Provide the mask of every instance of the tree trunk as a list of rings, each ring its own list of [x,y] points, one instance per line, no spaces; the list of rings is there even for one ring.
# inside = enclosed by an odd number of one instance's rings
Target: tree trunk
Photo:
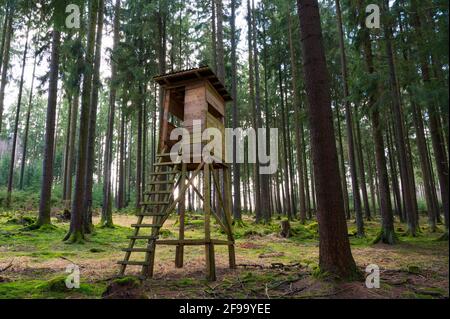
[[[417,146],[419,153],[422,174],[423,184],[424,182],[425,197],[427,206],[428,218],[429,227],[431,232],[436,232],[436,217],[439,213],[439,209],[437,203],[435,203],[432,189],[434,185],[431,178],[430,171],[430,165],[426,141],[424,132],[424,128],[421,109],[413,100],[411,103],[413,113],[413,117],[416,135]]]
[[[369,221],[371,220],[371,215],[369,202],[368,197],[367,186],[365,172],[364,158],[362,149],[362,145],[361,132],[357,113],[357,109],[355,106],[355,113],[356,117],[355,126],[355,143],[356,157],[358,164],[357,166],[359,175],[362,194],[363,201],[364,205],[364,211],[366,219]]]
[[[104,13],[104,0],[98,0],[97,25],[94,62],[93,73],[91,98],[90,103],[89,120],[88,139],[87,150],[85,186],[85,201],[84,212],[85,216],[84,223],[85,232],[90,234],[92,227],[92,200],[93,177],[95,161],[95,150],[97,113],[99,96],[99,91],[101,84],[100,75],[100,71],[103,29]]]
[[[442,132],[441,127],[439,110],[436,106],[435,101],[430,100],[428,105],[429,123],[432,143],[438,175],[443,206],[446,232],[443,238],[448,240],[449,224],[449,168],[447,154],[445,146],[445,141]],[[416,0],[412,0],[413,18],[412,22],[416,32],[419,43],[420,48],[425,41],[426,40],[422,37],[421,26],[421,21],[419,13],[419,4]],[[425,85],[429,85],[430,81],[430,74],[428,62],[428,56],[424,54],[423,50],[419,50],[420,56],[420,65],[422,77]],[[447,144],[448,142],[448,133],[447,136]]]
[[[391,27],[385,24],[384,31],[385,35],[386,53],[388,61],[390,85],[391,90],[392,104],[395,125],[395,136],[397,143],[396,143],[399,155],[399,160],[400,172],[402,184],[402,188],[404,195],[405,210],[407,216],[408,234],[412,236],[416,235],[417,228],[413,197],[411,186],[411,177],[408,170],[408,160],[406,146],[404,127],[402,117],[399,92],[397,85],[397,78],[391,41],[392,37],[392,32]],[[389,8],[389,2],[383,1],[385,13],[388,14]]]
[[[211,32],[212,40],[211,38],[212,47],[213,69],[216,73],[218,71],[217,42],[217,15],[216,10],[217,12],[216,1],[218,0],[211,0]]]
[[[135,107],[137,110],[137,125],[136,158],[136,181],[135,186],[136,198],[135,207],[137,210],[140,206],[142,194],[141,195],[142,190],[141,186],[142,182],[141,178],[142,176],[142,133],[143,109],[142,100],[143,96],[142,87],[139,83],[139,91],[136,97],[135,103]]]
[[[28,139],[30,122],[31,114],[33,103],[33,93],[36,67],[37,63],[37,51],[34,58],[32,76],[31,86],[29,96],[28,106],[26,118],[25,128],[23,142],[23,146],[21,164],[20,176],[19,187],[20,190],[23,190],[24,186],[24,175],[26,163],[26,158],[28,146]],[[36,42],[36,48],[37,48],[39,41],[38,39]]]
[[[359,185],[356,164],[356,160],[353,127],[352,113],[351,112],[349,97],[348,81],[347,66],[343,35],[341,14],[339,0],[336,0],[336,8],[338,20],[338,28],[341,58],[341,64],[343,81],[345,113],[346,115],[347,135],[348,149],[348,153],[351,176],[352,184],[352,189],[354,201],[354,205],[357,228],[357,234],[360,238],[364,236],[364,224],[362,215],[361,200],[359,190]]]
[[[125,98],[123,100],[121,114],[121,121],[119,147],[120,152],[119,157],[119,170],[118,181],[119,179],[118,192],[117,207],[119,210],[125,207],[124,199],[125,201],[125,142],[125,109],[127,102]]]
[[[86,207],[88,198],[86,198],[86,180],[87,170],[89,127],[90,123],[90,107],[92,87],[92,70],[96,30],[96,26],[98,7],[98,0],[91,0],[89,11],[89,25],[88,36],[85,60],[85,65],[82,88],[81,109],[79,124],[77,165],[75,177],[75,184],[72,204],[70,229],[63,240],[73,243],[78,243],[84,240],[85,227]]]
[[[338,130],[339,160],[340,169],[340,173],[342,181],[343,196],[345,212],[347,220],[350,220],[351,218],[349,203],[349,198],[347,186],[347,182],[345,164],[345,159],[344,154],[342,134],[341,127],[341,123],[339,107],[337,104],[335,107],[336,111],[336,115],[338,128]]]
[[[5,41],[3,51],[3,58],[1,71],[0,96],[0,134],[2,130],[2,128],[4,105],[5,89],[8,82],[7,76],[9,67],[10,57],[11,39],[13,36],[13,27],[12,25],[14,16],[14,12],[12,8],[9,8],[9,12],[6,19],[7,21],[7,27],[5,37]]]
[[[58,87],[59,56],[60,39],[61,35],[59,31],[55,29],[52,35],[52,47],[50,67],[50,72],[48,98],[46,124],[45,141],[43,167],[43,174],[41,188],[39,211],[39,214],[37,222],[35,226],[38,228],[44,225],[51,223],[50,219],[51,207],[51,199],[53,176],[53,158],[54,152],[55,122]]]
[[[253,47],[255,83],[255,106],[254,110],[255,124],[255,131],[262,127],[263,129],[261,113],[262,115],[261,106],[260,79],[259,62],[259,54],[257,44],[257,35],[256,18],[253,12],[251,16],[252,35],[253,39],[252,43]],[[258,159],[257,160],[256,167],[260,185],[259,186],[260,200],[260,210],[261,210],[260,214],[266,223],[270,222],[269,205],[269,191],[268,187],[269,185],[268,174],[260,174],[260,164]],[[257,159],[259,156],[259,143],[257,143],[256,152],[257,150]],[[255,12],[254,4],[254,0],[252,0],[252,11]],[[256,136],[258,142],[259,140],[259,135],[258,130]],[[266,135],[260,138],[266,140],[267,139]],[[266,145],[266,151],[269,146],[270,145]],[[266,131],[267,135],[269,133]],[[220,63],[219,66],[220,69]]]
[[[248,58],[249,62],[249,82],[250,102],[252,114],[252,124],[254,128],[258,127],[256,106],[257,102],[256,100],[255,93],[254,63],[256,63],[254,59],[253,34],[252,13],[250,2],[250,0],[248,0],[247,4],[248,8],[248,14],[247,18],[248,26],[248,46],[249,54]],[[259,172],[258,174],[259,164],[258,157],[256,157],[256,162],[253,170],[254,174],[254,189],[256,221],[259,222],[262,220],[261,207],[260,179]],[[258,143],[256,143],[255,148],[257,155],[258,153]],[[258,134],[256,132],[256,138],[258,138]]]
[[[301,108],[298,89],[298,80],[296,59],[295,58],[296,54],[295,49],[293,44],[292,25],[291,16],[289,11],[288,16],[289,38],[289,44],[290,56],[292,72],[292,79],[294,103],[294,112],[295,116],[294,121],[295,130],[297,163],[298,167],[297,171],[298,175],[299,195],[299,205],[300,221],[302,224],[306,223],[307,216],[306,209],[305,191],[303,169],[303,160],[302,158],[304,150],[302,142],[303,140],[303,125],[301,115]]]
[[[233,129],[235,129],[239,126],[238,107],[237,84],[237,51],[236,24],[236,0],[231,0],[231,52],[232,74],[232,90],[233,104],[232,117]],[[235,221],[242,221],[241,206],[240,173],[240,165],[236,161],[236,143],[233,142],[233,186],[234,190],[233,195],[233,216]]]
[[[108,228],[113,227],[112,210],[110,203],[112,199],[111,170],[113,155],[114,122],[115,121],[116,95],[117,86],[116,82],[117,70],[118,66],[117,59],[117,54],[120,38],[120,0],[116,0],[114,14],[114,31],[113,46],[111,58],[111,71],[110,88],[109,103],[108,122],[106,140],[105,145],[104,167],[103,196],[103,202],[101,218],[101,225]]]
[[[2,32],[0,46],[0,79],[2,73],[3,63],[4,53],[7,35],[9,31],[9,19],[10,21],[9,14],[9,10],[11,10],[7,7],[6,6],[4,15],[2,21]]]
[[[289,169],[288,162],[287,129],[286,120],[284,92],[282,76],[281,70],[281,66],[279,66],[278,69],[279,84],[281,103],[281,111],[280,109],[281,115],[282,135],[283,141],[282,145],[284,180],[285,193],[284,200],[284,204],[285,204],[283,208],[287,214],[289,219],[293,219],[293,212],[294,208],[291,205],[291,192],[289,186]]]
[[[223,23],[223,5],[222,0],[214,0],[216,4],[217,27],[217,75],[219,80],[225,85],[225,75],[224,54],[224,41],[223,36],[224,38]]]
[[[26,61],[28,50],[28,39],[31,21],[30,23],[30,17],[27,25],[27,29],[25,37],[25,41],[26,41],[22,59],[22,69],[19,87],[18,100],[16,109],[16,113],[14,125],[13,140],[12,146],[10,163],[7,190],[6,207],[10,207],[11,200],[11,196],[13,185],[14,172],[16,152],[17,140],[19,122],[21,106],[22,102],[22,97],[24,78],[24,74],[26,65]]]
[[[329,77],[327,69],[324,49],[322,41],[322,34],[318,4],[316,0],[297,0],[300,22],[301,37],[305,83],[308,100],[314,173],[317,195],[317,211],[319,226],[319,265],[321,270],[345,278],[352,278],[358,271],[350,249],[339,171],[332,116]]]

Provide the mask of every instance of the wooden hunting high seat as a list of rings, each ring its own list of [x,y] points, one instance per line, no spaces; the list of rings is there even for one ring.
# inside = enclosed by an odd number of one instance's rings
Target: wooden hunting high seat
[[[200,134],[206,128],[214,127],[221,131],[223,139],[225,138],[224,121],[226,103],[232,100],[225,87],[209,67],[200,68],[177,72],[155,77],[155,81],[162,87],[164,93],[163,106],[163,115],[160,126],[159,153],[151,175],[150,188],[143,196],[144,200],[140,206],[137,223],[132,225],[134,230],[127,248],[123,249],[125,253],[124,261],[120,261],[120,275],[124,275],[127,266],[141,266],[141,276],[152,277],[153,273],[156,245],[176,245],[175,265],[179,268],[183,267],[184,246],[205,245],[207,280],[216,281],[214,245],[226,245],[228,248],[230,268],[235,268],[235,254],[231,215],[231,186],[227,163],[223,163],[225,148],[223,146],[221,154],[212,154],[213,162],[205,162],[201,155],[192,151],[196,147],[202,149],[206,142],[201,140],[198,130],[194,130],[194,121],[200,124]],[[184,234],[185,226],[185,195],[189,188],[193,189],[203,203],[204,221],[204,239],[186,239]],[[178,207],[179,229],[179,238],[175,240],[159,240],[159,233],[165,222]],[[177,141],[170,140],[170,134],[176,127],[175,122],[181,122],[183,127],[191,134],[191,139],[176,151],[172,149]],[[220,240],[211,238],[211,215],[224,232],[227,238]],[[211,202],[211,192],[213,184],[219,206],[213,205],[219,211],[215,211]],[[133,253],[144,254],[144,259],[139,261],[129,260]],[[198,178],[203,178],[203,189],[198,189],[193,182]],[[223,182],[219,181],[219,170],[223,171]]]

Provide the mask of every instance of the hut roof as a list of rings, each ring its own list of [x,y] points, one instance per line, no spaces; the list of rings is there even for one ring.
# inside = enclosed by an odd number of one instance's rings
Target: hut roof
[[[226,102],[232,101],[232,98],[225,86],[218,78],[209,66],[202,66],[202,67],[169,73],[161,75],[154,77],[154,80],[159,84],[163,86],[172,86],[185,81],[206,79],[222,97]]]

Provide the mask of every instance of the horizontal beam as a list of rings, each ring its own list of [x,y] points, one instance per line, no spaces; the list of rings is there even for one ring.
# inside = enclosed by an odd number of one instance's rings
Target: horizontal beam
[[[184,240],[158,240],[157,239],[156,244],[163,245],[174,245],[179,246],[177,245],[194,246],[198,246],[211,244],[218,245],[231,245],[235,243],[233,241],[221,240],[217,240],[213,239],[209,240],[201,239],[186,239]]]

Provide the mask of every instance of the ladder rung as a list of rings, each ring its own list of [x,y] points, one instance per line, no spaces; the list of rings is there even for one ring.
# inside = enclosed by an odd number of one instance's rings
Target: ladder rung
[[[172,190],[168,190],[170,191],[151,191],[145,192],[145,195],[160,194],[170,194],[174,191]]]
[[[158,154],[157,157],[166,157],[177,156],[181,156],[180,154],[174,153],[161,153],[163,154]]]
[[[156,172],[150,173],[151,176],[166,175],[174,175],[180,173],[177,171],[167,171],[163,172]]]
[[[168,180],[164,181],[153,181],[148,184],[150,185],[157,185],[172,184],[176,182],[175,180]]]
[[[143,252],[143,253],[147,252],[151,252],[154,250],[150,248],[122,248],[124,249],[120,249],[124,252]]]
[[[150,262],[140,261],[119,261],[118,264],[125,265],[142,266],[149,266],[150,264]]]
[[[162,216],[166,216],[166,214],[164,213],[160,213],[144,212],[140,212],[134,215],[138,216],[155,217]]]
[[[132,224],[131,227],[136,228],[161,228],[162,226],[163,225],[155,224]]]
[[[149,236],[141,235],[139,236],[130,236],[126,237],[129,239],[140,240],[155,240],[159,238],[158,236]]]
[[[163,162],[161,163],[157,163],[153,164],[155,167],[160,166],[170,166],[177,165],[180,163],[168,162]]]
[[[143,206],[161,206],[170,204],[170,202],[141,202],[140,205]]]

